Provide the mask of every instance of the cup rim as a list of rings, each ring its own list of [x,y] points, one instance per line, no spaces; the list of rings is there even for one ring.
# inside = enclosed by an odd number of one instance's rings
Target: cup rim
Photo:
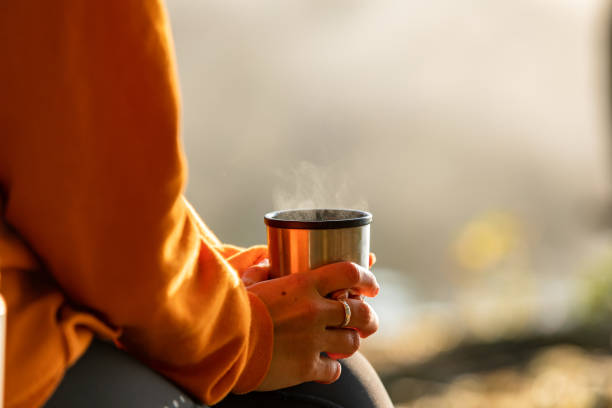
[[[372,222],[372,214],[366,211],[352,209],[338,208],[312,208],[308,209],[290,209],[268,212],[264,217],[264,221],[267,226],[275,228],[292,229],[327,229],[350,228],[368,225]],[[279,216],[286,215],[293,212],[299,213],[316,212],[340,212],[349,213],[347,217],[336,219],[308,220],[286,219],[279,218]]]

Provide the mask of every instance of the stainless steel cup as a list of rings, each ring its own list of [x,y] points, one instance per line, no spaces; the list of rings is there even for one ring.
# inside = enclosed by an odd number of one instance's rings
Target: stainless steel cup
[[[345,209],[299,209],[272,212],[265,215],[264,219],[267,226],[269,255],[272,277],[278,277],[311,269],[330,263],[342,261],[352,261],[367,268],[369,264],[370,242],[370,224],[372,220],[372,214],[364,211]]]

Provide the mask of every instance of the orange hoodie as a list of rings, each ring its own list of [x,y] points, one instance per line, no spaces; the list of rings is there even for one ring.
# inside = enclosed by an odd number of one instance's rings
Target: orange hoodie
[[[204,225],[182,196],[185,183],[185,166],[179,139],[177,85],[168,18],[158,0],[56,1],[5,1],[0,8],[0,215],[0,262],[2,293],[8,305],[5,402],[7,408],[40,406],[52,393],[68,367],[76,361],[96,334],[115,341],[211,405],[231,391],[242,393],[255,389],[267,373],[272,352],[273,327],[269,314],[261,300],[246,291],[237,274],[265,256],[265,246],[246,250],[222,245]]]

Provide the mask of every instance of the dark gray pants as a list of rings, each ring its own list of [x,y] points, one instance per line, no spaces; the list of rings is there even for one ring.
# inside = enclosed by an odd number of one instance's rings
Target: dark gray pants
[[[140,362],[109,344],[95,340],[86,352],[73,367],[68,370],[64,379],[54,394],[44,408],[75,408],[79,407],[98,408],[206,408],[175,385]],[[357,354],[342,361],[342,376],[335,384],[325,385],[314,383],[306,383],[298,386],[271,392],[254,392],[240,396],[231,394],[213,407],[218,408],[285,407],[308,408],[320,407],[335,408],[388,408],[393,406],[375,371],[363,356]]]

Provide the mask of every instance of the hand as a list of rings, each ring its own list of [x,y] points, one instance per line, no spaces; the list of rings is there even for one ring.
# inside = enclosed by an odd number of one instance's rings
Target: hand
[[[268,258],[264,258],[261,262],[248,268],[242,272],[241,279],[246,287],[248,287],[256,283],[267,280],[269,279],[270,271],[270,263]],[[376,257],[374,253],[369,253],[369,265],[370,269],[376,262]],[[349,295],[352,298],[360,298],[361,295],[355,294],[351,292]]]
[[[349,298],[354,299],[358,299],[363,300],[363,296],[357,292],[349,288],[343,288],[332,293],[327,296],[328,297],[336,300]],[[370,269],[376,262],[376,257],[374,253],[369,253],[369,265]]]
[[[334,356],[351,356],[360,346],[360,337],[365,338],[378,330],[378,318],[372,308],[360,299],[346,299],[351,309],[351,319],[347,328],[338,328],[344,320],[344,307],[340,302],[324,297],[338,289],[351,288],[354,293],[371,297],[376,296],[379,290],[375,277],[369,270],[350,262],[342,262],[326,265],[310,271],[290,275],[275,279],[259,282],[248,287],[249,291],[256,294],[266,305],[274,323],[274,350],[269,372],[258,390],[265,391],[283,388],[309,381],[332,383],[340,377],[341,365],[334,359],[322,353],[328,353]]]
[[[269,279],[270,269],[270,264],[267,258],[257,264],[250,267],[245,270],[240,276],[242,281],[247,288],[252,285],[259,282],[265,281]]]

